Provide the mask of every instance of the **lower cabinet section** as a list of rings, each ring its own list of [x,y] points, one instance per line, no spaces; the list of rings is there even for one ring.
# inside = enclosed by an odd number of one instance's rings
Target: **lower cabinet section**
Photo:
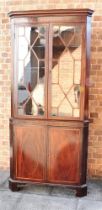
[[[88,130],[86,125],[84,130],[84,126],[81,122],[78,127],[77,123],[70,123],[69,125],[65,123],[61,124],[54,123],[49,125],[48,122],[42,122],[38,124],[30,123],[19,122],[19,120],[16,123],[12,121],[10,125],[11,137],[11,149],[10,176],[11,179],[10,186],[12,186],[12,180],[13,182],[13,187],[15,182],[21,183],[21,182],[25,183],[29,182],[38,183],[50,184],[65,185],[73,187],[78,188],[77,196],[87,192],[86,187],[86,160],[87,151],[85,145],[87,142],[87,136]],[[83,137],[83,132],[85,132],[85,140]],[[85,187],[85,192],[83,191]]]

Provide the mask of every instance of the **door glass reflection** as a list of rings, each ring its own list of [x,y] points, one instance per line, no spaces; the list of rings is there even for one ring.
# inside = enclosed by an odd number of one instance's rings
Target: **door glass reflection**
[[[52,45],[53,50],[52,61],[51,82],[51,115],[54,116],[61,116],[79,117],[80,115],[80,90],[81,70],[81,46],[82,28],[78,26],[68,26],[65,25],[61,26],[53,26],[53,47]]]
[[[44,97],[44,93],[45,73],[45,40],[46,42],[45,36],[46,28],[42,26],[37,26],[39,27],[19,27],[18,32],[18,83],[18,114],[23,115],[30,115],[39,116],[44,115],[45,111]]]

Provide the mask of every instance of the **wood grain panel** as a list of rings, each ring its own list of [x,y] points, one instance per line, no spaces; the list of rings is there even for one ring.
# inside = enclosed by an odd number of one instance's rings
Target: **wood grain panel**
[[[70,129],[63,127],[64,128],[54,127],[49,127],[49,154],[48,169],[49,167],[48,174],[48,178],[50,182],[69,183],[78,183],[79,179],[80,163],[80,130],[78,129]]]
[[[45,153],[46,148],[45,143],[45,133],[46,135],[45,127],[43,126],[38,126],[32,125],[34,126],[15,126],[15,149],[16,167],[16,174],[17,178],[21,178],[33,180],[38,181],[44,180],[45,178],[45,165],[46,167],[45,158],[46,151]]]

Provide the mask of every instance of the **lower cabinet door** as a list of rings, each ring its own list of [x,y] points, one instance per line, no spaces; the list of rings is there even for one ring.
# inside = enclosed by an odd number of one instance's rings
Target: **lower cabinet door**
[[[81,142],[80,129],[72,129],[64,127],[49,127],[48,133],[49,139],[48,164],[48,178],[49,182],[60,183],[65,184],[78,183],[80,178],[80,162],[81,156],[80,158],[81,152]]]
[[[39,126],[31,125],[23,126],[19,125],[21,126],[14,126],[14,154],[16,163],[15,166],[16,174],[16,178],[23,179],[25,179],[37,181],[43,181],[45,180],[46,162],[45,157],[46,159],[46,143],[45,145],[46,137],[45,139],[46,132],[46,128],[43,126]]]

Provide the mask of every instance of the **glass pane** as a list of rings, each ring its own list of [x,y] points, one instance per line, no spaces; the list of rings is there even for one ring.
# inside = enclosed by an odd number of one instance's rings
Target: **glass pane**
[[[40,116],[44,115],[45,111],[44,97],[45,69],[45,36],[46,28],[42,26],[37,26],[39,27],[21,27],[19,28],[18,39],[19,47],[18,66],[18,114],[23,115],[29,115]]]
[[[74,28],[70,30],[73,30],[73,34],[70,39],[68,46],[70,48],[79,48],[79,47],[81,43],[81,27],[80,26],[76,26],[78,27],[74,27]],[[76,49],[71,49],[74,50]]]
[[[19,61],[18,68],[18,84],[23,84],[24,80],[24,70],[23,61]]]
[[[80,60],[76,60],[78,61],[75,61],[74,75],[74,84],[80,84],[81,77],[81,73],[80,68],[81,70],[81,64]]]
[[[54,116],[60,116],[79,117],[80,115],[80,88],[81,68],[81,46],[82,28],[78,26],[72,26],[63,25],[59,26],[53,26],[53,51],[52,60],[51,81],[51,115]]]
[[[29,95],[27,91],[25,86],[23,85],[19,85],[18,88],[18,113],[21,114],[25,114],[24,106],[28,100],[29,99]]]
[[[52,107],[52,116],[57,116],[58,110],[56,107]]]
[[[19,36],[24,36],[24,27],[19,27]]]
[[[24,36],[20,36],[22,37],[19,36],[19,41],[18,49],[18,53],[19,57],[18,55],[19,59],[19,60],[23,60],[26,56],[28,53],[28,45],[27,41]]]
[[[74,116],[75,117],[79,117],[80,115],[80,110],[78,109],[74,109],[73,117]]]
[[[64,116],[69,115],[67,116],[72,116],[72,108],[70,104],[67,99],[66,97],[61,104],[59,108],[59,116]]]
[[[53,57],[54,59],[58,59],[62,53],[64,51],[65,47],[59,36],[57,37],[53,37]]]
[[[78,85],[74,85],[76,86],[73,86],[70,90],[67,95],[67,97],[70,103],[73,108],[79,108],[80,102],[80,86]]]
[[[44,42],[44,38],[42,37],[38,37],[38,38],[36,42],[33,47],[33,50],[36,55],[39,59],[44,59],[45,55],[45,49]]]
[[[60,26],[59,31],[60,37],[62,38],[63,42],[66,47],[69,46],[69,45],[71,41],[74,37],[74,27],[72,26]]]
[[[67,49],[63,54],[64,55],[60,58],[59,63],[59,83],[62,88],[62,90],[63,90],[66,95],[72,85],[73,83],[74,67],[73,59],[71,55]]]

